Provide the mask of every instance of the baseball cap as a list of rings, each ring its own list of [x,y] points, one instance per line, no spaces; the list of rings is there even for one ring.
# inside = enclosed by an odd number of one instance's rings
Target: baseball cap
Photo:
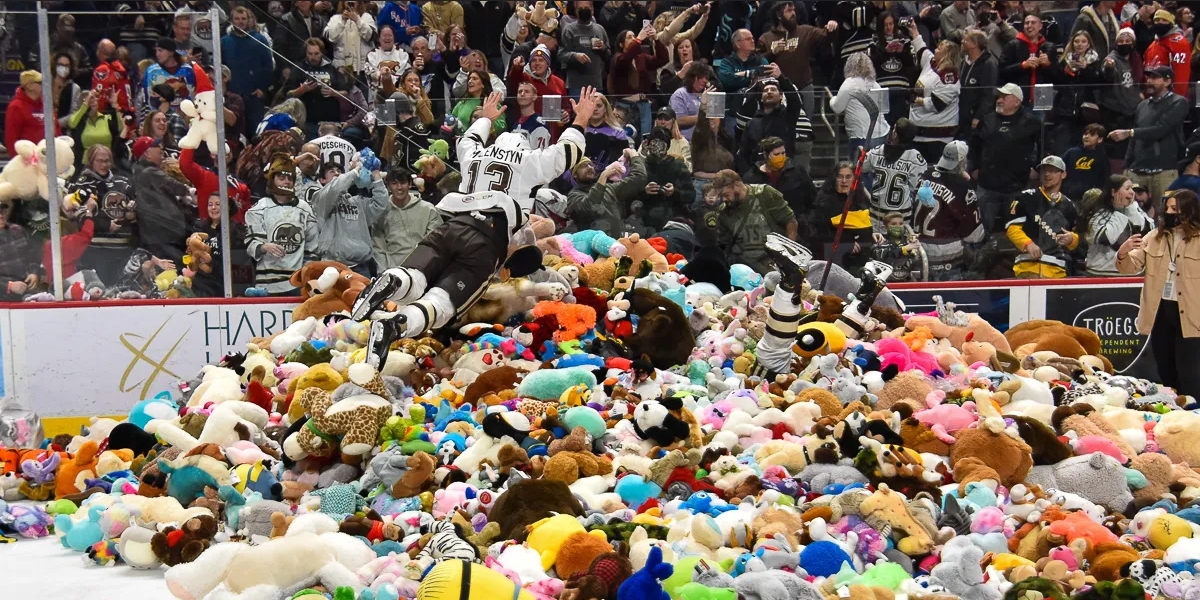
[[[1171,67],[1164,65],[1158,65],[1153,67],[1152,67],[1145,70],[1145,76],[1155,76],[1163,78],[1172,78],[1173,80],[1174,73]]]
[[[1044,166],[1049,166],[1065,173],[1066,169],[1065,163],[1059,156],[1049,155],[1042,159],[1043,160],[1039,163],[1039,167]]]
[[[159,141],[149,136],[142,136],[135,140],[132,147],[132,156],[134,160],[140,159],[149,148],[158,147],[161,145]]]
[[[659,108],[655,114],[655,119],[668,119],[673,120],[677,118],[677,114],[670,106],[664,106]]]
[[[1194,142],[1186,147],[1185,155],[1178,165],[1178,169],[1182,171],[1189,165],[1196,160],[1197,157],[1200,157],[1200,142]]]
[[[968,146],[965,141],[956,140],[947,144],[936,167],[946,170],[955,170],[962,162],[966,160],[968,153]]]
[[[999,95],[1008,95],[1015,96],[1020,100],[1024,101],[1024,95],[1020,86],[1014,83],[1008,83],[998,88],[997,93]]]
[[[21,73],[19,77],[19,85],[23,87],[33,83],[42,83],[43,80],[41,72],[34,70],[28,70]]]
[[[178,43],[173,39],[165,36],[158,39],[155,44],[155,49],[162,49],[177,53],[179,52]]]

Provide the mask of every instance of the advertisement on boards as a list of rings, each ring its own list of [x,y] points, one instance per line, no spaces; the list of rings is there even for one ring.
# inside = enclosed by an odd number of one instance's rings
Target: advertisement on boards
[[[1140,285],[1119,287],[1053,287],[1046,290],[1046,318],[1090,329],[1100,337],[1101,351],[1111,362],[1116,373],[1158,381],[1157,367],[1149,346],[1149,336],[1139,335],[1137,331],[1137,319],[1141,289]]]
[[[1012,306],[1014,293],[1024,292],[1022,288],[957,288],[940,290],[934,289],[906,289],[892,290],[893,294],[906,304],[907,311],[915,313],[931,313],[935,311],[936,303],[933,296],[941,296],[945,303],[955,303],[955,309],[970,313],[977,313],[1002,332],[1007,330],[1012,322]]]
[[[244,351],[249,340],[280,332],[290,324],[292,304],[173,305],[101,307],[66,310],[9,310],[11,346],[25,349],[14,357],[14,386],[22,399],[34,400],[33,405],[43,416],[123,414],[134,404],[166,390],[178,394],[177,382],[195,378],[203,365],[217,362],[225,354]],[[69,340],[69,351],[65,352],[63,345],[50,340]]]

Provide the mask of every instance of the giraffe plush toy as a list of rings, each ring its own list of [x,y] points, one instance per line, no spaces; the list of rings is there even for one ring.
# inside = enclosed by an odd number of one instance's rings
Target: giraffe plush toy
[[[353,395],[334,402],[331,392],[316,388],[306,388],[299,399],[309,419],[303,427],[285,440],[284,450],[288,457],[294,460],[300,460],[309,456],[322,457],[330,456],[338,445],[342,454],[354,456],[364,455],[376,445],[380,429],[393,412],[387,389],[379,373],[369,365],[358,363],[349,368],[350,382],[364,389],[367,393]]]

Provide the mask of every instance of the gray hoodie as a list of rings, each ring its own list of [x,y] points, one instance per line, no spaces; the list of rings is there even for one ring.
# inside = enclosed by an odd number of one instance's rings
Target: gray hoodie
[[[384,215],[371,225],[372,245],[379,270],[402,266],[402,262],[416,247],[425,236],[442,224],[443,220],[437,209],[431,204],[422,200],[418,192],[412,191],[408,203],[401,207],[389,202]]]
[[[351,267],[362,265],[370,261],[372,257],[370,225],[386,212],[388,205],[388,192],[382,180],[371,181],[370,196],[353,195],[348,192],[358,179],[359,169],[354,169],[337,177],[312,195],[311,203],[320,231],[318,247],[321,258],[341,262]]]

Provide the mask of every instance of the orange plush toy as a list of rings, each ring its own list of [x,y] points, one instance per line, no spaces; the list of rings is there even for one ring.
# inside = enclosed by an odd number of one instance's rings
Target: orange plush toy
[[[558,328],[553,337],[556,343],[560,343],[576,339],[595,326],[597,318],[595,309],[581,304],[569,304],[559,301],[543,301],[534,306],[532,313],[535,318],[540,318],[547,315],[554,315],[558,323]]]
[[[98,463],[99,445],[96,441],[88,441],[77,451],[72,459],[62,461],[57,469],[55,483],[56,498],[63,498],[83,491],[82,487],[77,487],[76,481],[81,474],[91,473],[93,477]]]

